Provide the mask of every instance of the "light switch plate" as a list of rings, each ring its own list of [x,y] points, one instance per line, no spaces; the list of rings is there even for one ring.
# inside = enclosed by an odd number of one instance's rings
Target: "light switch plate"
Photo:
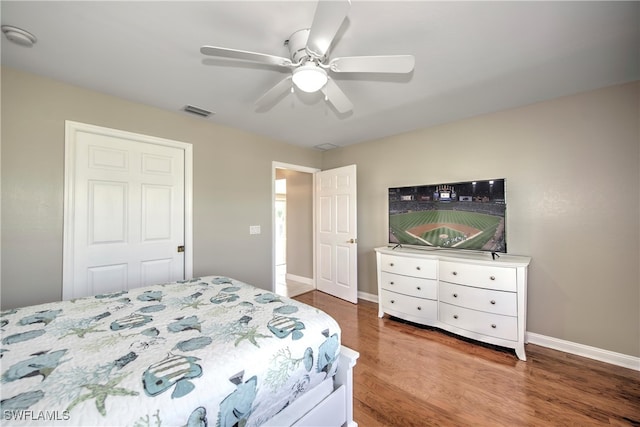
[[[249,233],[252,234],[259,234],[261,233],[261,229],[260,225],[253,225],[249,227]]]

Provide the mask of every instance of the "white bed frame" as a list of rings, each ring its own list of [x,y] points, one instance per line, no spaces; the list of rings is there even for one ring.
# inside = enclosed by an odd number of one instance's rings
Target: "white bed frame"
[[[284,426],[307,427],[311,426],[322,427],[358,427],[353,418],[353,370],[360,353],[342,345],[339,356],[338,367],[336,375],[303,395],[267,422],[264,427],[280,427]]]

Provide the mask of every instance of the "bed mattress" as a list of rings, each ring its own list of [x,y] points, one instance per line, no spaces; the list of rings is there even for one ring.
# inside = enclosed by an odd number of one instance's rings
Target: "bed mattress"
[[[294,300],[282,297],[227,277],[209,276],[191,280],[72,300],[8,310],[1,314],[1,417],[10,425],[222,426],[259,426],[306,392],[335,373],[340,349],[340,330],[336,321],[324,312]]]

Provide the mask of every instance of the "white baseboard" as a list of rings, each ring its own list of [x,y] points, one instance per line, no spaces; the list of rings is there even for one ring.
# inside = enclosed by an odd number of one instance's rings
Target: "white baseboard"
[[[316,287],[315,286],[313,279],[311,278],[300,276],[295,275],[287,273],[286,276],[286,280],[294,281],[295,282],[312,286]]]
[[[529,332],[527,332],[528,342],[534,344],[576,355],[635,370],[640,372],[640,358],[585,345]]]
[[[640,358],[585,345],[542,335],[530,332],[526,332],[528,342],[534,344],[572,354],[627,368],[638,371],[640,371]],[[378,303],[378,295],[358,291],[358,298],[371,302]]]
[[[362,299],[371,302],[378,304],[378,295],[364,292],[358,291],[358,299]]]

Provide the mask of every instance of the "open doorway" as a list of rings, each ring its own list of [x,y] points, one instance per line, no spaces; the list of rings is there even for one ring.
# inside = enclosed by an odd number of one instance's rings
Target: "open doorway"
[[[273,251],[274,273],[274,290],[277,294],[292,297],[315,289],[314,264],[313,182],[315,169],[304,167],[274,162],[274,192],[273,196],[274,240]]]
[[[275,199],[274,204],[275,208],[274,212],[275,222],[275,251],[276,291],[281,294],[286,293],[286,281],[287,266],[286,247],[287,236],[286,229],[287,222],[286,221],[286,184],[287,180],[283,176],[275,179]],[[282,175],[280,172],[276,175]]]

